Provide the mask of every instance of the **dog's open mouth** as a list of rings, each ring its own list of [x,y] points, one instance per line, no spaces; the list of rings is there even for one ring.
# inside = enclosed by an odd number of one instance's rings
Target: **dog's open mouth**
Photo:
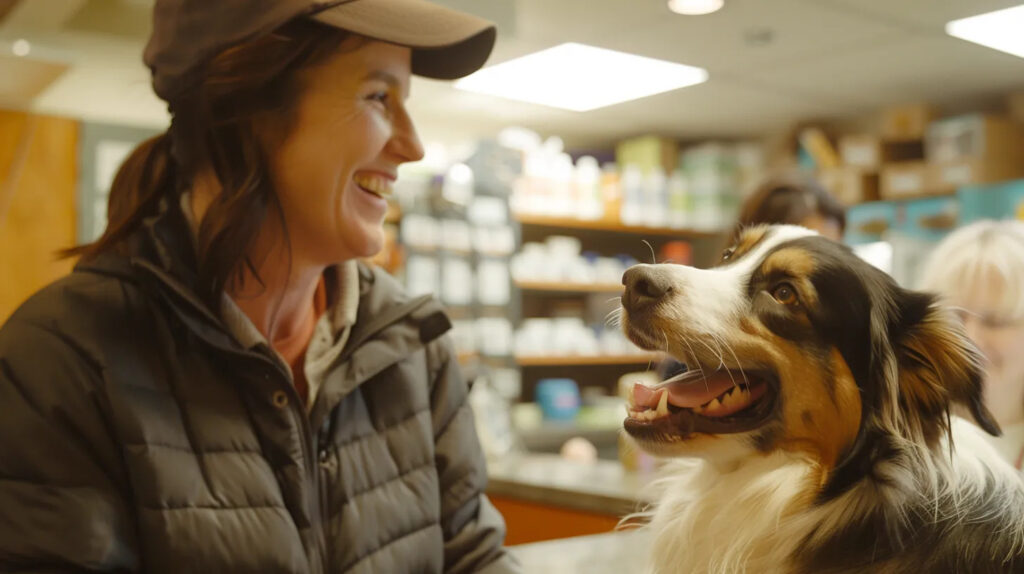
[[[745,432],[759,428],[769,420],[773,414],[778,393],[774,377],[768,373],[722,369],[708,374],[696,371],[687,372],[667,380],[654,387],[637,384],[631,392],[624,429],[636,438],[651,440],[678,440],[694,433],[721,434]]]

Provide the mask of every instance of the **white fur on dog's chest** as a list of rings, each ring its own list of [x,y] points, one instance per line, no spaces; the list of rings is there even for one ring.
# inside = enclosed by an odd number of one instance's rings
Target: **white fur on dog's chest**
[[[803,536],[784,524],[786,516],[798,511],[809,502],[800,498],[808,492],[808,482],[815,479],[814,467],[805,458],[783,453],[752,457],[730,468],[722,468],[702,460],[691,459],[670,463],[671,476],[658,483],[665,490],[650,525],[654,540],[648,573],[655,574],[756,572],[761,573],[784,572],[795,546]]]

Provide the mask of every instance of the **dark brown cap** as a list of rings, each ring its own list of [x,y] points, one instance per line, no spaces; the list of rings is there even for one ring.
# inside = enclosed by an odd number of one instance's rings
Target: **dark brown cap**
[[[344,0],[338,1],[282,0],[156,0],[153,16],[153,32],[145,49],[144,60],[152,71],[154,92],[168,102],[192,85],[194,72],[206,61],[228,47],[270,32],[296,17],[304,17],[367,37],[412,48],[412,73],[436,79],[457,79],[478,70],[487,60],[495,42],[496,30],[493,24],[481,18],[446,8],[424,0]]]

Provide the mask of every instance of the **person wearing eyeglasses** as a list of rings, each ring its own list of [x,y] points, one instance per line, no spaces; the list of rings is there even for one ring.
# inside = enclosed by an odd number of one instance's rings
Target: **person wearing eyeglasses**
[[[921,288],[938,293],[956,310],[963,320],[969,336],[978,346],[984,355],[986,376],[984,394],[986,404],[1003,430],[1003,436],[990,439],[1001,454],[1020,470],[1024,464],[1024,221],[981,221],[964,227],[947,236],[930,255],[922,275]]]

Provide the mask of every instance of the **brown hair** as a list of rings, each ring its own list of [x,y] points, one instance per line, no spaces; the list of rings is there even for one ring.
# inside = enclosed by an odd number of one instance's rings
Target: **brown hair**
[[[765,181],[744,202],[741,208],[734,235],[738,236],[743,229],[749,226],[761,224],[798,224],[814,214],[837,221],[841,231],[845,229],[846,219],[844,207],[818,183],[812,179],[799,177],[776,177]]]
[[[140,144],[121,166],[112,183],[108,204],[108,225],[97,241],[67,250],[64,255],[80,255],[87,260],[105,252],[124,250],[124,241],[149,217],[159,212],[162,200],[176,200],[200,170],[211,169],[222,188],[209,206],[199,226],[197,242],[197,294],[214,309],[225,287],[239,285],[246,267],[255,274],[256,266],[249,259],[249,251],[270,209],[282,218],[265,159],[268,150],[257,135],[271,129],[275,136],[286,133],[292,123],[294,109],[303,88],[297,74],[336,53],[348,33],[307,20],[294,20],[273,32],[224,50],[204,65],[197,86],[168,104],[172,114],[171,127],[164,133]]]

